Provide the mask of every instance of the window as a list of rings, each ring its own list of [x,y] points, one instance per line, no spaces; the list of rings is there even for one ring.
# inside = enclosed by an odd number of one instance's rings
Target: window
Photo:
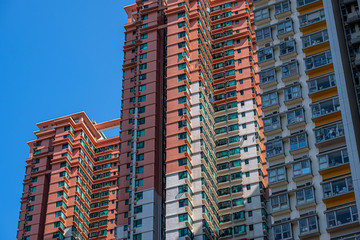
[[[277,29],[278,35],[284,34],[289,32],[293,31],[292,22],[291,20],[278,24],[277,25]]]
[[[308,4],[318,1],[319,0],[297,0],[297,6],[300,7],[301,7]]]
[[[281,67],[282,74],[282,78],[285,78],[297,75],[298,73],[298,67],[297,62],[290,62],[292,63],[285,64],[285,65]]]
[[[183,22],[179,22],[178,24],[178,28],[186,27],[186,23],[184,20]]]
[[[268,132],[276,129],[280,129],[281,128],[281,124],[280,117],[279,115],[272,117],[264,119],[263,118],[264,132]]]
[[[143,179],[138,179],[140,180],[136,180],[135,183],[135,187],[139,187],[143,186]]]
[[[279,240],[288,239],[292,237],[291,228],[291,227],[290,223],[284,223],[286,224],[278,225],[273,227],[274,237],[274,239]]]
[[[314,191],[312,187],[308,188],[302,189],[298,191],[296,191],[296,202],[298,206],[310,203],[315,202]]]
[[[304,122],[304,113],[303,109],[299,109],[297,110],[291,111],[286,113],[287,120],[287,124],[290,125],[295,124],[300,122]]]
[[[148,34],[146,32],[145,34],[141,34],[140,39],[147,39],[148,38]]]
[[[315,118],[333,113],[333,112],[337,112],[341,110],[340,107],[339,98],[337,97],[326,101],[321,102],[311,105],[312,111],[312,117]]]
[[[278,104],[278,96],[277,92],[273,92],[262,96],[261,98],[262,100],[262,104],[263,108],[264,108]]]
[[[293,86],[285,89],[284,90],[285,101],[289,101],[294,99],[302,97],[301,96],[301,89],[300,85],[295,85],[297,86]]]
[[[310,161],[308,160],[304,161],[298,162],[292,164],[293,170],[293,176],[296,177],[297,177],[309,174],[311,173],[311,168]]]
[[[148,14],[143,15],[141,16],[141,20],[147,20],[148,18]]]
[[[307,71],[332,63],[332,58],[331,53],[329,50],[328,52],[322,53],[318,55],[309,57],[305,59],[306,69]]]
[[[316,129],[315,128],[316,143],[320,143],[326,141],[336,138],[344,136],[344,128],[342,123],[343,122],[339,123],[324,127]]]
[[[299,17],[300,23],[300,27],[304,27],[309,25],[314,24],[321,21],[325,20],[325,14],[323,9],[321,9],[321,10],[309,13]]]
[[[147,53],[143,53],[145,54],[140,54],[140,60],[146,59],[147,57]]]
[[[186,227],[186,228],[179,229],[178,232],[179,233],[179,237],[184,237],[188,236],[191,237],[193,235],[189,228]]]
[[[146,100],[146,96],[139,96],[138,99],[139,104],[141,102],[145,102]]]
[[[134,234],[133,236],[133,240],[142,240],[142,234],[141,233],[139,234]]]
[[[37,141],[36,144],[37,148],[39,146],[42,146],[42,141]]]
[[[143,206],[136,206],[138,207],[134,207],[134,212],[135,214],[142,213],[143,209]]]
[[[336,86],[336,84],[335,75],[333,74],[330,75],[321,77],[317,79],[311,80],[308,82],[309,92],[310,94],[313,93]]]
[[[142,70],[147,69],[147,63],[143,63],[145,64],[140,64],[139,66],[139,70]]]
[[[281,154],[283,154],[283,145],[282,140],[274,140],[276,141],[268,142],[266,145],[266,157],[272,157]]]
[[[280,211],[285,209],[289,209],[289,202],[288,195],[286,194],[282,194],[284,195],[279,195],[271,198],[271,204],[273,213],[274,212]]]
[[[140,174],[144,172],[144,167],[142,166],[140,167],[136,167],[136,174]]]
[[[182,64],[178,64],[178,70],[186,69],[187,66],[186,63],[180,63]]]
[[[329,40],[328,35],[328,34],[327,30],[323,30],[325,31],[317,32],[316,33],[303,37],[302,40],[303,48],[307,48],[313,46],[323,43]]]
[[[269,10],[270,9],[267,8],[257,11],[254,12],[254,17],[255,21],[260,21],[262,20],[270,17],[269,14]]]
[[[134,220],[134,223],[133,226],[134,224],[133,228],[137,228],[142,226],[142,219],[138,219],[140,220]]]
[[[305,133],[299,135],[290,137],[290,151],[299,149],[303,148],[307,146],[307,138]]]
[[[29,187],[29,190],[31,193],[36,191],[36,186],[32,187]]]
[[[266,39],[271,38],[271,28],[269,27],[267,27],[260,30],[257,30],[256,33],[256,40],[259,42]]]
[[[348,154],[346,149],[338,151],[337,151],[322,155],[317,158],[319,158],[320,170],[322,170],[333,167],[348,163],[349,161],[349,159]]]
[[[279,44],[281,45],[279,47],[280,55],[281,56],[285,55],[295,52],[295,41],[286,41]]]
[[[287,12],[288,11],[290,11],[290,6],[289,1],[286,1],[275,5],[275,15],[276,15]]]
[[[264,62],[270,60],[274,58],[273,49],[274,48],[269,47],[267,48],[263,48],[259,50],[258,49],[257,56],[258,54],[258,59],[259,63]]]
[[[317,223],[317,218],[316,216],[312,216],[304,219],[300,219],[298,222],[299,227],[300,231],[300,235],[304,235],[309,233],[314,232],[318,230]]]
[[[341,179],[334,181],[333,181],[323,184],[323,190],[324,198],[328,198],[343,194],[351,192],[354,190],[352,179],[352,177],[348,177],[346,178]]]
[[[275,169],[269,170],[269,184],[271,184],[286,181],[286,172],[285,167],[280,167]]]
[[[272,82],[276,80],[275,69],[269,69],[271,70],[266,70],[259,73],[260,83],[261,84],[266,84]]]
[[[140,46],[140,50],[143,50],[148,48],[147,43],[142,44]]]
[[[356,206],[353,206],[349,207],[333,211],[326,214],[328,228],[330,228],[335,227],[354,222],[357,222],[358,220],[358,214]]]
[[[181,38],[186,37],[186,32],[184,31],[179,33],[178,34],[178,38]]]

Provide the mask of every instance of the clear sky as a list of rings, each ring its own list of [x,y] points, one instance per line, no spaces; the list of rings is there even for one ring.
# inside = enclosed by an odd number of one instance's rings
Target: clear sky
[[[122,50],[124,39],[123,27],[127,19],[123,7],[135,2],[135,0],[0,0],[0,105],[1,109],[0,122],[2,127],[1,138],[2,153],[0,158],[2,162],[2,182],[0,202],[1,210],[0,215],[1,239],[15,239],[16,235],[25,166],[25,160],[30,152],[27,142],[34,139],[33,133],[36,129],[36,123],[80,111],[85,111],[91,119],[100,122],[120,117],[121,86],[123,54]]]

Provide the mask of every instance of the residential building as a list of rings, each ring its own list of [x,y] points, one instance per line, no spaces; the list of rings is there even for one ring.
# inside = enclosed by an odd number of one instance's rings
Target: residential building
[[[339,43],[344,37],[341,13],[345,13],[350,8],[357,14],[359,9],[351,5],[356,1],[344,1],[335,5],[335,1],[310,0],[272,1],[256,0],[254,6],[259,71],[266,151],[268,167],[270,196],[269,207],[271,214],[271,239],[355,239],[359,236],[358,209],[355,196],[359,194],[358,179],[359,156],[357,151],[359,117],[355,94],[352,86],[353,82],[351,67],[354,61],[348,57],[346,47]],[[351,27],[346,24],[346,31],[351,31]],[[356,58],[350,49],[350,56]]]
[[[122,113],[122,144],[120,164],[120,182],[119,225],[116,232],[117,239],[245,239],[249,237],[253,239],[265,239],[267,234],[265,202],[266,202],[267,174],[263,166],[265,162],[262,128],[262,113],[260,109],[259,82],[256,74],[257,70],[256,61],[252,6],[252,2],[235,0],[219,1],[180,1],[176,0],[160,1],[139,1],[125,8],[128,15],[128,22],[125,26],[125,52]],[[136,173],[136,167],[145,166],[144,173]],[[135,206],[144,208],[141,213],[135,212]],[[143,180],[144,185],[135,185],[138,180]],[[136,198],[137,194],[143,194],[143,199]]]
[[[118,161],[120,153],[119,136],[108,138],[102,132],[108,129],[119,127],[120,119],[110,121],[98,124],[91,122],[84,112],[74,114],[47,121],[37,124],[39,130],[35,132],[36,140],[28,142],[30,153],[25,170],[24,188],[21,200],[21,209],[17,239],[22,240],[49,239],[79,239],[83,240],[92,239],[114,239],[117,216],[118,183]]]

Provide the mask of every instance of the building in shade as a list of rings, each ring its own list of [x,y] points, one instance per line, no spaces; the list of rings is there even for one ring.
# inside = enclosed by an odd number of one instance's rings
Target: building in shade
[[[358,95],[358,71],[356,59],[358,58],[358,27],[359,12],[357,1],[307,0],[273,1],[257,0],[254,4],[254,9],[260,84],[261,89],[263,118],[270,193],[269,210],[271,214],[271,239],[358,239],[360,227],[358,222],[359,180],[359,115],[357,93]]]
[[[37,124],[39,130],[35,132],[36,140],[28,142],[30,149],[30,154],[26,162],[26,168],[23,194],[21,200],[21,209],[17,239],[22,240],[51,239],[78,239],[83,240],[92,239],[114,239],[115,229],[117,219],[119,163],[118,161],[120,153],[119,142],[119,136],[107,138],[102,132],[108,129],[119,127],[120,119],[98,124],[91,122],[84,112],[75,114],[47,121]]]

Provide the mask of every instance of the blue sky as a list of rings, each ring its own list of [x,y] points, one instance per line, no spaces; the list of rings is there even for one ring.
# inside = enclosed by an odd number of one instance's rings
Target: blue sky
[[[0,0],[0,98],[2,135],[1,139],[2,153],[2,188],[0,202],[2,206],[0,224],[2,231],[1,239],[15,239],[17,227],[25,165],[25,160],[30,152],[27,142],[34,139],[33,133],[36,129],[36,123],[80,111],[85,111],[91,119],[101,122],[119,117],[120,111],[122,69],[123,54],[122,49],[124,40],[123,27],[127,19],[123,7],[135,2],[135,0],[30,0]]]

